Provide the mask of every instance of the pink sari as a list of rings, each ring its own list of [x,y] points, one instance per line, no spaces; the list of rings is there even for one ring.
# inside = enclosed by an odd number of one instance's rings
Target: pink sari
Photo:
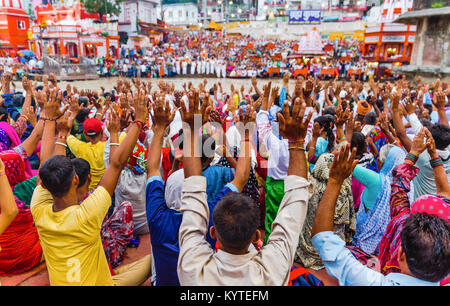
[[[14,129],[9,123],[2,121],[0,123],[0,129],[3,129],[8,136],[11,142],[11,149],[16,147],[21,144],[20,138],[19,137]],[[37,174],[37,170],[32,170],[28,159],[26,159],[25,162],[25,167],[26,179],[28,179]]]

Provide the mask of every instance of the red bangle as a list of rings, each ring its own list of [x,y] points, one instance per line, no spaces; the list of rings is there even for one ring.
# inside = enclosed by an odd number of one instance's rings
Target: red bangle
[[[140,125],[140,129],[142,129],[144,125],[144,123],[142,121],[136,120],[132,122],[135,123],[139,125]]]

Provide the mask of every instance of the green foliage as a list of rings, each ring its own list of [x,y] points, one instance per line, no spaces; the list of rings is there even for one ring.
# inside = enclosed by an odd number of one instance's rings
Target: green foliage
[[[82,0],[82,2],[88,13],[99,13],[101,20],[103,15],[109,14],[118,16],[121,12],[120,3],[124,1],[125,0],[116,0],[112,1],[108,0]]]

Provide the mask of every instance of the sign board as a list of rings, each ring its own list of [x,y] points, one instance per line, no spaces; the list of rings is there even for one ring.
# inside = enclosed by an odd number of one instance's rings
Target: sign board
[[[321,22],[321,10],[290,10],[289,13],[289,19],[288,24],[290,25],[311,24],[309,25],[320,24]]]
[[[405,36],[383,36],[382,41],[383,42],[404,42],[405,40]]]

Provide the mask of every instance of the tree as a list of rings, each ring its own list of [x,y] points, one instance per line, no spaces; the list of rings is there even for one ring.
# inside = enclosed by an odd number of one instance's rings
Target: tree
[[[125,0],[112,0],[114,1],[106,0],[82,0],[82,2],[88,13],[99,13],[99,19],[102,20],[103,15],[109,14],[114,15],[119,15],[121,11],[120,3],[124,1]]]

